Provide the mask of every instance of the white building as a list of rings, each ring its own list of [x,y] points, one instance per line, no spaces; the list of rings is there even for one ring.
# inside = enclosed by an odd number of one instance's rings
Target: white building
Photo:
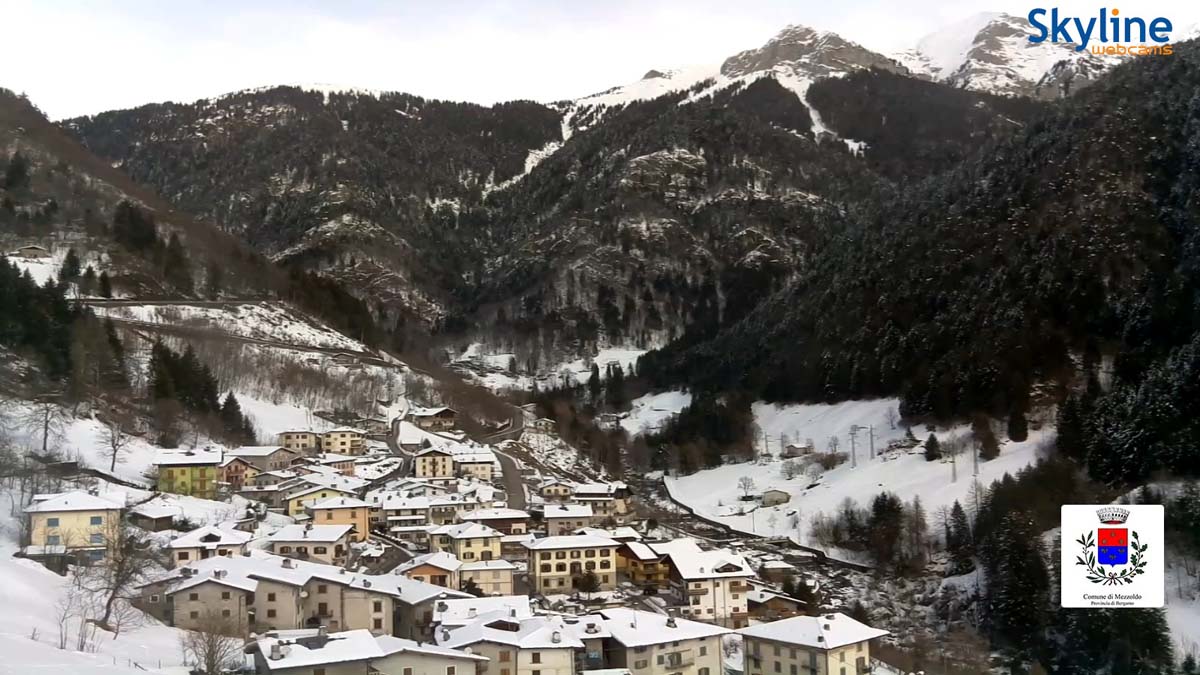
[[[868,672],[870,661],[869,641],[887,635],[889,631],[873,628],[839,612],[820,616],[799,616],[740,629],[744,641],[745,675],[792,675],[855,675]]]
[[[671,579],[680,590],[687,604],[682,611],[685,617],[736,628],[748,625],[748,580],[755,577],[755,573],[743,557],[724,549],[708,551],[702,550],[693,539],[686,538],[663,543],[650,544],[651,549],[658,554],[667,556],[671,565]]]

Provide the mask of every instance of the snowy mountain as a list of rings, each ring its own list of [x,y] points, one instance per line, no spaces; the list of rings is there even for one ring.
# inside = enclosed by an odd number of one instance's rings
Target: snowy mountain
[[[1072,43],[1028,42],[1029,26],[1025,19],[997,12],[983,12],[947,26],[924,37],[912,48],[895,55],[912,73],[958,87],[999,94],[1029,96],[1044,99],[1060,98],[1092,82],[1101,74],[1121,61],[1122,57],[1096,55],[1086,51],[1076,52]]]

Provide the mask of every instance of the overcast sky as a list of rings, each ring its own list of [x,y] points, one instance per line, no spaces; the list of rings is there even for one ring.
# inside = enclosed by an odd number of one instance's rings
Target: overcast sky
[[[1092,17],[1101,5],[1079,1],[895,0],[520,0],[498,1],[435,0],[403,2],[272,0],[146,1],[0,0],[3,40],[0,44],[0,85],[26,94],[53,119],[167,100],[188,101],[246,88],[275,84],[314,83],[409,92],[420,96],[487,103],[518,98],[548,101],[579,97],[639,78],[648,69],[718,62],[737,51],[760,46],[785,25],[799,23],[834,32],[884,53],[910,46],[928,32],[982,11],[1005,11],[1024,17],[1033,6],[1066,7]],[[1126,15],[1166,16],[1181,26],[1192,22],[1198,10],[1187,0],[1148,1],[1112,3]]]

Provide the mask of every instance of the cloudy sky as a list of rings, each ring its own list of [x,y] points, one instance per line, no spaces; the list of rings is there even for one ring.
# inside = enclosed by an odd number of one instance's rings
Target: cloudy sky
[[[292,83],[325,83],[349,87],[403,91],[424,96],[486,103],[517,98],[551,101],[578,97],[639,78],[648,69],[718,62],[734,52],[759,46],[787,24],[799,23],[834,32],[885,53],[913,45],[923,35],[981,11],[1005,11],[1024,17],[1033,6],[1069,7],[1078,14],[1093,16],[1100,6],[1094,2],[987,0],[628,0],[435,0],[390,2],[293,0],[174,2],[149,1],[0,0],[5,30],[0,55],[0,86],[25,93],[53,119],[166,100],[188,101],[251,87]],[[1198,13],[1191,1],[1113,3],[1126,15],[1166,16],[1182,26]]]

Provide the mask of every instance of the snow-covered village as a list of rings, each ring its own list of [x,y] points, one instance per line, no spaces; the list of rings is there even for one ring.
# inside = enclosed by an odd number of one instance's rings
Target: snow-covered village
[[[1053,16],[936,0],[894,6],[782,2],[508,3],[21,3],[0,7],[8,30],[0,75],[0,675],[961,675],[1200,675],[1200,144],[1200,8]],[[1081,32],[1088,21],[1113,22],[1102,38]]]

